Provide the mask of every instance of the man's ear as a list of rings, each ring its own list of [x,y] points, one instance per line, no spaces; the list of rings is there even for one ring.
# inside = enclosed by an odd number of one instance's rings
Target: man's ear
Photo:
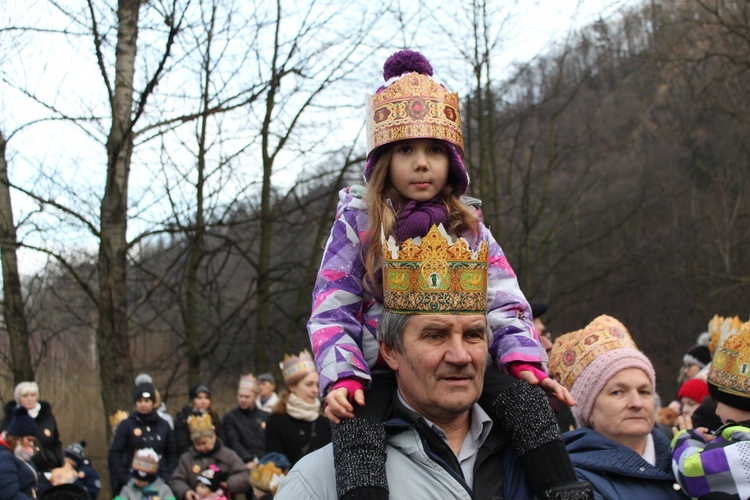
[[[396,352],[394,348],[383,343],[385,342],[379,341],[380,352],[382,357],[393,371],[396,372],[398,371],[398,362],[396,356]]]

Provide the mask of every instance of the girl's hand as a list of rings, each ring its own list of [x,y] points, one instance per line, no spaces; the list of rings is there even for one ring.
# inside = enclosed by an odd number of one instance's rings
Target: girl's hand
[[[576,402],[572,397],[567,389],[558,382],[550,377],[544,372],[530,363],[518,362],[512,362],[507,367],[508,371],[512,376],[525,381],[532,385],[538,385],[549,395],[554,396],[559,400],[568,406],[575,406]]]
[[[325,401],[325,416],[335,424],[339,424],[342,418],[354,418],[353,406],[349,401],[349,390],[343,386],[330,391],[326,396]],[[365,405],[364,391],[358,388],[354,393],[354,402],[361,406]]]

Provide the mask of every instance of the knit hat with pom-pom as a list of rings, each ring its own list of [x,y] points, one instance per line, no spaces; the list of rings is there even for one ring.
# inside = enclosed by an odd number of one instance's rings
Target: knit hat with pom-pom
[[[453,193],[460,197],[468,190],[469,178],[462,160],[463,146],[459,100],[457,94],[449,92],[444,86],[432,78],[433,69],[430,63],[421,53],[410,50],[402,50],[391,55],[386,61],[383,68],[384,85],[379,88],[374,95],[367,95],[367,123],[368,154],[364,175],[365,180],[369,182],[374,166],[384,150],[397,141],[422,138],[437,139],[445,146],[450,166],[449,182],[453,187]]]

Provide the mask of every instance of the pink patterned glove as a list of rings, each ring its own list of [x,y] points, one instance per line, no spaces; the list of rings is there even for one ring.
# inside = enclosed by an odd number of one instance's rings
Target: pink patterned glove
[[[550,377],[546,373],[541,370],[538,365],[530,363],[516,361],[509,364],[507,367],[508,372],[514,377],[521,380],[525,380],[521,374],[522,371],[526,371],[530,372],[538,379],[538,383],[545,379]]]

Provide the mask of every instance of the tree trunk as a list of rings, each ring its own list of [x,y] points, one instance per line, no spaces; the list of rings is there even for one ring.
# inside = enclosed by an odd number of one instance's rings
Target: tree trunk
[[[3,305],[3,312],[10,342],[10,348],[14,385],[24,381],[29,381],[34,379],[29,346],[29,333],[26,319],[16,256],[17,240],[11,204],[10,190],[5,153],[6,141],[0,130],[0,250],[2,267],[4,300]]]
[[[136,43],[138,32],[139,0],[119,0],[118,5],[118,36],[116,50],[115,84],[112,99],[112,123],[106,146],[108,159],[106,184],[101,206],[101,236],[98,263],[100,292],[99,313],[99,323],[97,331],[102,396],[105,413],[109,416],[119,409],[128,410],[132,405],[132,363],[129,345],[128,328],[127,265],[127,189],[133,145],[132,121],[133,99],[133,80],[135,69]]]

